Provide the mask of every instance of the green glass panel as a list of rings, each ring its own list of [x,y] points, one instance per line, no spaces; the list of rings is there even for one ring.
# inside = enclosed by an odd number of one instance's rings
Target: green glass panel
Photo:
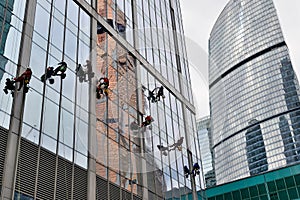
[[[242,200],[243,199],[245,199],[250,197],[250,195],[248,189],[249,188],[244,188],[246,189],[241,189]]]
[[[259,200],[259,197],[252,197],[251,200]]]
[[[279,199],[285,200],[286,199],[287,200],[288,199],[288,195],[286,191],[287,190],[282,190],[284,191],[279,191]]]
[[[260,195],[260,200],[268,200],[268,196],[266,195],[262,195],[261,197]]]
[[[218,195],[216,198],[216,200],[224,200],[223,195]]]
[[[283,179],[278,179],[280,180],[276,180],[277,190],[281,190],[286,189],[285,184]]]
[[[231,193],[225,193],[224,196],[225,200],[233,200],[232,197]]]
[[[278,195],[275,191],[275,193],[271,193],[270,195],[270,199],[273,200],[280,200],[278,199]]]
[[[300,174],[300,165],[297,165],[290,167],[291,175],[298,174]]]
[[[266,175],[265,173],[265,178],[267,182],[274,180],[275,180],[289,176],[291,176],[291,172],[289,168],[286,168],[278,170],[271,172],[267,173]]]
[[[265,194],[266,194],[266,188],[264,184],[259,184],[258,186],[258,190],[260,195]]]
[[[209,200],[215,200],[215,197],[211,197],[209,198],[207,199]]]
[[[240,192],[239,191],[235,191],[231,194],[233,194],[233,199],[237,200],[240,199],[241,199]]]
[[[294,176],[296,184],[296,185],[300,186],[300,174]]]
[[[267,183],[268,187],[270,193],[277,191],[276,190],[275,182],[273,181]]]
[[[258,190],[256,186],[253,186],[249,188],[250,194],[251,197],[255,197],[258,196]]]
[[[285,181],[287,188],[295,187],[295,184],[293,176],[285,178]]]
[[[296,188],[290,188],[292,189],[288,189],[288,194],[290,199],[295,199],[299,197],[297,193],[297,192]]]
[[[298,192],[298,196],[300,196],[300,186],[297,187]]]

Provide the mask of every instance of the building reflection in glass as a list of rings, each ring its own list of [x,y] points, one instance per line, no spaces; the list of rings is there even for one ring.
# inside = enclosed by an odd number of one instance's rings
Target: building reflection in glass
[[[285,116],[280,116],[279,119],[279,127],[282,139],[284,146],[284,155],[286,156],[286,160],[287,164],[293,163],[294,162],[298,160],[297,154],[296,153],[295,146],[292,135],[289,125],[288,121]]]
[[[197,130],[199,138],[199,143],[201,152],[203,172],[204,173],[206,186],[207,188],[216,185],[215,171],[214,162],[214,157],[212,145],[212,140],[210,122],[210,117],[206,117],[197,121]]]
[[[299,91],[299,85],[297,79],[297,78],[293,69],[291,61],[287,58],[285,58],[281,60],[281,66],[280,71],[282,76],[283,84],[284,96],[288,110],[292,110],[294,109],[296,110],[289,113],[291,123],[292,131],[294,136],[296,151],[299,156],[300,152],[300,106],[299,95],[297,91]],[[298,161],[300,157],[296,158],[292,158],[296,161]],[[291,133],[289,141],[290,139],[291,141],[289,142],[292,142],[292,135]],[[284,122],[283,118],[280,122],[288,123],[288,121]],[[287,136],[285,132],[284,136],[282,135],[283,138]],[[286,145],[291,145],[285,143],[286,141],[283,143]],[[285,148],[291,148],[285,146]],[[288,129],[290,129],[289,126]]]
[[[146,99],[141,90],[139,90],[136,82],[135,73],[136,70],[135,61],[132,55],[118,43],[115,39],[110,36],[100,23],[97,23],[97,30],[98,37],[97,44],[97,70],[102,77],[108,77],[110,81],[108,98],[104,97],[96,101],[97,130],[98,152],[98,156],[97,160],[105,166],[103,167],[98,167],[97,174],[103,177],[109,177],[109,180],[134,193],[141,195],[143,190],[137,185],[143,185],[141,170],[140,145],[140,138],[134,136],[130,129],[130,124],[134,122],[139,122],[138,116],[139,114],[137,106],[137,95],[139,91],[142,98],[141,107],[144,109],[148,108],[145,105]],[[117,17],[112,16],[114,12],[112,3],[114,2],[110,1],[98,1],[98,13],[107,20],[108,24],[114,28],[125,38],[126,21],[124,14],[121,9],[117,6]],[[148,153],[147,156],[147,169],[148,188],[154,188],[153,190],[162,197],[165,186],[163,174],[155,165],[153,154]],[[148,148],[144,143],[146,153]]]
[[[249,122],[250,127],[248,128],[245,137],[246,135],[246,144],[247,158],[250,175],[255,175],[264,172],[268,170],[268,166],[266,152],[265,146],[264,142],[260,125],[256,119],[254,119]]]

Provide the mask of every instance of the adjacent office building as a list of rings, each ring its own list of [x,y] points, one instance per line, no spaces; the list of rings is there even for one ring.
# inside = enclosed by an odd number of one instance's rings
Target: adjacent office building
[[[8,199],[16,198],[31,199],[162,199],[166,196],[177,198],[191,191],[195,195],[197,190],[203,187],[200,177],[184,178],[183,165],[191,166],[196,162],[201,163],[199,147],[194,141],[198,141],[195,117],[184,37],[179,33],[183,32],[179,0],[162,1],[150,0],[117,0],[5,0],[0,3],[0,40],[1,76],[0,87],[4,88],[6,79],[20,75],[29,66],[33,73],[30,83],[30,90],[25,96],[22,91],[16,91],[14,98],[9,94],[0,93],[0,140],[0,159],[1,197]],[[65,80],[55,75],[53,85],[48,80],[43,83],[40,79],[49,66],[56,67],[62,60],[68,64]],[[97,81],[104,76],[110,79],[108,96],[103,95],[100,99],[95,98]],[[160,144],[165,146],[174,144],[180,137],[184,137],[181,151],[177,149],[170,151],[165,156],[156,146]],[[164,86],[164,97],[154,104],[148,100],[149,91]],[[133,129],[133,124],[140,125],[149,114],[155,119],[149,127]]]
[[[217,185],[254,175],[263,173],[297,163],[299,159],[299,129],[300,123],[299,86],[297,78],[294,72],[286,43],[284,39],[273,1],[269,0],[252,1],[248,0],[230,0],[218,18],[211,32],[209,42],[209,74],[211,121],[212,147],[214,155],[215,170]]]
[[[212,140],[211,134],[210,123],[210,119],[209,117],[205,117],[197,120],[197,129],[199,140],[200,151],[202,163],[202,168],[205,180],[205,184],[206,188],[208,188],[216,185],[215,173],[214,166],[214,157],[212,149],[212,143],[211,138]]]

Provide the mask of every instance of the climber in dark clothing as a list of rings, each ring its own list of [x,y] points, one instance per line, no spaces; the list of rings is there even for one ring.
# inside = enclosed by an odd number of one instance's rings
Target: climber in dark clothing
[[[187,179],[189,175],[192,174],[192,173],[189,168],[185,165],[184,168],[184,174]]]
[[[61,76],[61,77],[63,80],[66,76],[65,71],[67,70],[67,66],[66,62],[62,61],[63,62],[58,63],[58,65],[54,71],[53,76]]]
[[[21,74],[22,75],[13,79],[12,80],[7,78],[6,81],[5,86],[3,90],[6,93],[4,94],[8,94],[8,90],[12,90],[11,91],[12,96],[14,96],[15,85],[13,85],[17,82],[19,82],[19,86],[18,90],[19,92],[24,85],[24,92],[27,93],[29,89],[27,85],[28,85],[31,79],[32,73],[31,69],[29,68],[28,68]]]
[[[156,98],[154,94],[154,92],[149,90],[148,97],[147,98],[150,102],[150,99],[152,103],[154,103]]]
[[[165,98],[165,96],[163,90],[164,89],[162,85],[161,87],[159,87],[156,97],[156,101],[160,101],[160,97]]]
[[[41,76],[41,81],[44,82],[48,79],[50,84],[53,84],[54,82],[54,78],[53,80],[52,76],[61,76],[61,77],[63,80],[66,76],[65,71],[67,70],[67,66],[66,62],[63,61],[57,64],[59,65],[54,69],[54,67],[50,67],[50,66],[48,67],[46,72],[45,74]]]
[[[194,177],[195,176],[200,174],[200,167],[198,163],[195,163],[193,166]]]
[[[164,89],[162,85],[161,87],[157,87],[151,91],[149,89],[149,96],[147,97],[150,102],[150,99],[152,103],[154,103],[160,101],[160,97],[165,98],[163,91],[163,90]]]
[[[10,90],[13,96],[13,94],[15,89],[14,82],[14,81],[8,78],[7,77],[5,84],[5,86],[3,90],[5,93],[6,94],[8,94],[8,90]]]
[[[52,67],[48,67],[47,70],[46,74],[42,75],[41,78],[42,83],[43,82],[48,79],[50,84],[53,84],[54,83],[54,79],[52,78],[51,78],[54,73],[54,68]]]

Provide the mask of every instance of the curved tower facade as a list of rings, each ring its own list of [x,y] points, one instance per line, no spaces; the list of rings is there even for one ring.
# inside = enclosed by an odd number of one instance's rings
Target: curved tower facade
[[[288,49],[284,39],[274,5],[272,0],[253,1],[249,0],[230,0],[218,18],[210,34],[209,47],[209,66],[210,100],[213,151],[215,156],[215,169],[217,184],[220,184],[286,166],[299,161],[300,128],[300,114],[299,85],[290,60]]]
[[[187,165],[191,170],[194,163],[201,163],[196,128],[195,109],[192,103],[192,96],[184,36],[181,12],[179,0],[161,1],[154,0],[0,0],[0,158],[0,199],[122,199],[131,200],[177,198],[191,191],[196,195],[196,190],[200,190],[201,181],[200,176],[186,178],[183,167]],[[4,89],[11,78],[21,75],[29,65],[32,71],[29,93],[14,90],[14,97]],[[55,76],[48,67],[56,68],[61,61],[67,62],[66,76]],[[105,77],[110,80],[107,94],[96,95],[100,91],[98,82]],[[150,101],[149,94],[162,86],[164,92],[159,101]],[[53,75],[51,81],[43,81],[42,76],[47,72]],[[150,115],[154,120],[150,126],[145,122],[145,118]],[[164,151],[159,149],[158,145],[171,148]],[[179,144],[178,140],[183,137],[185,139]]]

